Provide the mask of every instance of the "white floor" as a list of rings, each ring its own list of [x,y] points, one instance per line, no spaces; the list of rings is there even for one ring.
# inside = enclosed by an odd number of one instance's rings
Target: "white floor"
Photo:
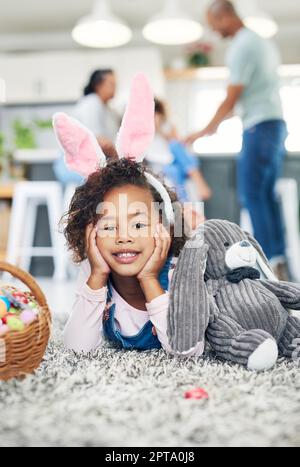
[[[71,281],[57,282],[50,278],[34,278],[42,290],[46,297],[50,308],[52,313],[55,314],[69,313],[71,310],[74,303],[75,297],[76,281]],[[9,284],[21,290],[25,290],[27,289],[25,285],[19,281],[9,278],[9,280],[0,278],[0,286]]]
[[[70,312],[72,308],[75,298],[75,290],[76,282],[56,282],[51,279],[37,278],[37,281],[44,293],[47,298],[48,304],[52,313],[63,313]]]

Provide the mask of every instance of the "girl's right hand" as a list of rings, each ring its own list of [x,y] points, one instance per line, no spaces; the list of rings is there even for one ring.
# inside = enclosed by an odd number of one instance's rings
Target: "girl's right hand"
[[[86,249],[87,255],[91,268],[91,275],[94,279],[98,279],[99,281],[103,281],[106,283],[109,275],[111,271],[108,265],[101,254],[97,246],[96,240],[97,236],[97,227],[91,224],[86,228]]]

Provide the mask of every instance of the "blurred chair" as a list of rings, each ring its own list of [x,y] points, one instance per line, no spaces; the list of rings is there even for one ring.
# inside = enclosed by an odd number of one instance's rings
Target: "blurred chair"
[[[64,192],[63,203],[64,214],[65,213],[67,213],[69,209],[71,202],[72,199],[75,193],[75,189],[79,186],[72,183],[68,184],[67,184]]]
[[[71,201],[75,193],[75,191],[78,186],[78,184],[76,184],[70,183],[66,185],[63,198],[63,211],[64,215],[68,212],[70,207]],[[72,259],[72,254],[66,251],[66,249],[65,248],[66,273],[69,279],[74,280],[75,280],[78,275],[78,266],[75,265]]]
[[[282,179],[278,181],[277,190],[281,200],[282,208],[286,230],[287,258],[292,279],[300,283],[300,240],[299,217],[299,197],[297,181],[294,179]]]
[[[300,237],[299,214],[299,197],[297,181],[293,179],[283,179],[278,180],[277,188],[277,192],[279,196],[282,207],[282,211],[284,219],[287,250],[286,252],[287,259],[292,280],[300,283]],[[246,231],[253,234],[253,229],[248,211],[244,209],[241,212],[241,227]]]
[[[7,261],[13,264],[17,264],[26,271],[29,271],[32,257],[52,257],[54,262],[54,280],[66,280],[67,262],[65,248],[63,237],[59,232],[59,221],[61,217],[63,208],[63,197],[61,185],[57,182],[46,182],[24,181],[16,184],[12,208],[9,233],[9,238],[7,254]],[[37,218],[37,210],[40,205],[46,205],[48,210],[50,234],[52,247],[34,247],[34,240]]]

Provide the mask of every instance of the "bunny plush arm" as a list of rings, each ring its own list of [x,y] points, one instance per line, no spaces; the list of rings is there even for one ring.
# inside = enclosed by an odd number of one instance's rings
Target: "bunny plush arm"
[[[284,308],[296,310],[300,310],[300,284],[285,282],[265,281],[261,281],[263,285],[277,297]]]
[[[290,313],[288,313],[286,325],[279,341],[278,346],[280,355],[290,359],[294,357],[298,358],[300,354],[300,321],[299,317],[294,316]],[[300,285],[298,284],[285,282],[265,281],[261,281],[265,288],[274,294],[278,299],[284,308],[288,310],[300,310]]]
[[[199,246],[195,240],[190,240],[185,246],[179,258],[173,277],[170,294],[170,302],[168,314],[168,334],[169,340],[172,350],[182,353],[202,343],[204,349],[205,335],[214,306],[214,301],[213,297],[209,296],[204,279],[204,274],[206,265],[207,249],[206,245]]]

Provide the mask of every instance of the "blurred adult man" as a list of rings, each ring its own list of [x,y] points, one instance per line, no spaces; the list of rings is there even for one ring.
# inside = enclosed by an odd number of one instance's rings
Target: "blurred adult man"
[[[214,134],[222,122],[229,117],[233,110],[238,106],[244,125],[243,146],[238,165],[238,181],[240,201],[250,214],[256,238],[262,246],[277,274],[282,278],[286,278],[284,229],[280,206],[276,193],[275,187],[282,170],[282,166],[285,153],[285,141],[287,134],[286,125],[283,119],[283,113],[279,90],[278,66],[280,65],[280,59],[278,51],[273,43],[260,37],[254,32],[247,29],[232,3],[226,0],[215,0],[208,9],[207,17],[210,27],[224,38],[232,38],[226,61],[230,72],[230,79],[226,98],[217,111],[214,117],[205,128],[189,137],[186,142],[192,143],[198,138]]]

